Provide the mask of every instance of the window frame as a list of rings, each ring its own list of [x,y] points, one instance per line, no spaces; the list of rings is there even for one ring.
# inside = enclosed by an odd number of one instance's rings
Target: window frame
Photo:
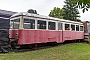
[[[13,29],[19,29],[20,25],[20,21],[20,19],[17,19],[18,20],[19,20],[18,22],[15,22],[16,19],[15,19],[13,21],[14,27],[13,25]],[[15,27],[15,24],[18,25],[18,28]]]
[[[23,25],[24,23],[24,18],[29,19],[34,19],[35,21],[35,29],[29,29],[32,30],[51,30],[49,29],[48,28],[48,22],[55,22],[55,30],[58,30],[58,20],[48,19],[39,18],[30,16],[18,16],[20,17],[16,17],[9,19],[11,20],[15,19],[20,18],[20,24],[19,29],[24,29]],[[37,23],[38,20],[46,21],[46,29],[37,29],[37,25],[38,21]],[[26,30],[28,30],[27,28]]]
[[[65,23],[64,26],[64,30],[67,31],[71,31],[71,24],[69,23]],[[69,24],[69,29],[66,30],[65,25],[65,24]]]
[[[23,18],[23,29],[35,29],[35,19],[27,18]],[[34,28],[30,28],[31,26],[28,28],[24,28],[24,24],[31,24],[30,21],[30,20],[34,20]],[[29,21],[29,23],[25,23],[25,19],[28,19]]]
[[[27,30],[37,30],[37,25],[36,27],[37,23],[37,18],[29,16],[23,16],[22,19],[23,20],[21,25],[23,30],[24,28],[23,24],[24,26],[24,18],[28,19],[32,19],[35,20],[35,29],[24,29]]]
[[[75,31],[81,31],[80,30],[80,26],[79,24],[78,24],[76,24],[75,27],[76,30]],[[79,26],[79,29],[78,27],[79,30],[78,30],[77,30],[77,25]]]
[[[46,30],[47,28],[47,21],[42,19],[37,19],[37,29],[40,30]],[[45,21],[46,22],[45,26],[46,24],[46,28],[44,29],[42,29],[38,28],[38,21]]]
[[[11,28],[11,20],[19,19],[20,20],[19,24],[19,28],[17,29],[20,29],[21,25],[20,27],[21,23],[20,25],[21,20],[20,15],[19,17],[11,18],[10,21],[10,29],[15,29],[14,28],[14,25],[13,27],[13,28]],[[14,23],[13,21],[13,26],[14,24]]]
[[[81,28],[80,29],[80,31],[85,31],[84,30],[84,26],[85,25],[81,25],[79,26],[81,27],[82,26],[83,28],[82,27],[83,30],[81,30]]]
[[[13,29],[14,26],[13,25],[14,23],[13,20],[10,20],[10,29]],[[13,23],[11,24],[11,23]],[[12,22],[11,21],[12,21]]]
[[[58,30],[63,30],[64,26],[63,27],[63,22],[58,22]],[[59,28],[59,23],[62,24],[62,28]]]
[[[76,31],[76,25],[74,24],[71,24],[71,31],[75,31]],[[72,29],[72,25],[74,25],[74,27],[75,25],[74,30]]]
[[[57,30],[57,21],[51,20],[53,21],[49,20],[48,19],[48,23],[47,27],[48,25],[48,30]],[[54,22],[55,24],[55,29],[49,29],[49,22]]]

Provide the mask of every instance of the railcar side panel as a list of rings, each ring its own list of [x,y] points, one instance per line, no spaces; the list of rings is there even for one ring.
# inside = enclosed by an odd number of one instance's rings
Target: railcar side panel
[[[63,31],[63,38],[64,42],[66,40],[75,40],[80,39],[84,39],[84,32],[82,31],[83,32],[79,31],[81,32],[77,31]]]
[[[66,40],[71,40],[71,31],[63,31],[63,42]]]
[[[76,31],[71,31],[71,40],[76,40]]]
[[[9,38],[14,38],[15,39],[19,37],[17,35],[19,30],[9,30]]]
[[[84,39],[84,32],[82,31],[80,32],[76,32],[76,39]]]
[[[53,42],[57,42],[58,43],[63,42],[62,39],[62,31],[57,31],[43,30],[18,30],[18,33],[14,30],[14,31],[15,32],[11,31],[11,34],[12,32],[11,37],[14,36],[12,37],[16,38],[15,35],[16,37],[16,32],[18,35],[18,44],[21,44],[19,45],[24,44],[29,44],[42,43]]]

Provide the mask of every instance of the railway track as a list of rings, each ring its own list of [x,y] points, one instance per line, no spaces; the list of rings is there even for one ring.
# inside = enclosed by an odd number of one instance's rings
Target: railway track
[[[24,52],[37,50],[50,48],[58,46],[62,46],[72,44],[78,44],[76,43],[70,43],[72,42],[66,43],[67,42],[64,43],[60,43],[52,45],[51,43],[51,45],[45,44],[44,43],[41,47],[41,44],[39,47],[39,45],[35,47],[29,48],[21,48],[15,49],[11,49],[10,52]],[[85,42],[78,42],[81,43],[87,43]]]

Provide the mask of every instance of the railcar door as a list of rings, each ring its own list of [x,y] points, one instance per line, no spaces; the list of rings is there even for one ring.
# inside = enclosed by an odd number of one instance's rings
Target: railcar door
[[[59,22],[58,24],[59,36],[59,42],[63,42],[63,23]]]
[[[71,40],[71,31],[70,27],[71,27],[69,23],[65,23],[64,25],[63,36],[63,41],[67,40]]]
[[[16,40],[18,32],[20,24],[20,19],[19,18],[17,19],[10,20],[10,34],[9,38],[15,38]]]

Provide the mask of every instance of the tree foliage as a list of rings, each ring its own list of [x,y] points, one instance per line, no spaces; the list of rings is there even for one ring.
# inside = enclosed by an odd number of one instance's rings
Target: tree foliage
[[[32,9],[30,9],[26,12],[31,13],[37,14],[37,11]]]
[[[77,19],[77,22],[83,22],[79,19]]]
[[[52,9],[49,15],[49,16],[59,18],[63,18],[63,16],[64,10],[57,7],[54,7],[53,10]]]
[[[71,4],[73,3],[73,0],[67,0],[63,2],[67,5],[64,5],[63,9],[64,9],[63,19],[74,21],[77,21],[80,16],[79,17],[79,13],[78,9],[77,9],[75,4]]]
[[[82,10],[83,12],[88,11],[88,10],[90,7],[90,0],[73,0],[73,4],[75,4],[77,8],[83,9]]]

